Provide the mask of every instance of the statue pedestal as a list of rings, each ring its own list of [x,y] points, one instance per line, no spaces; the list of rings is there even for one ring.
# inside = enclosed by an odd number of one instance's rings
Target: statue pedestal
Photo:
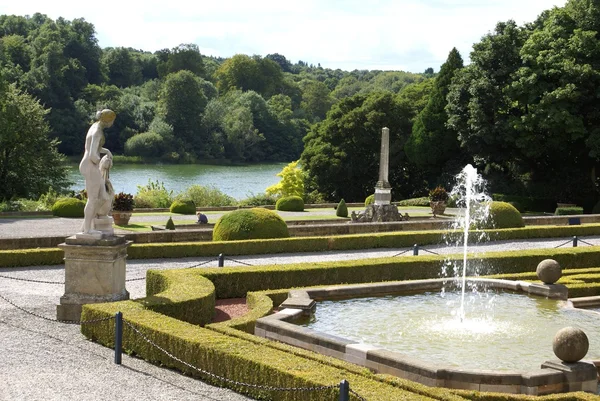
[[[375,190],[374,204],[378,206],[381,205],[390,205],[392,196],[391,195],[391,188],[384,188],[376,187]]]
[[[103,235],[85,234],[78,234],[66,239],[65,243],[58,245],[65,253],[65,293],[60,299],[60,305],[57,305],[57,320],[79,321],[83,304],[119,301],[129,299],[129,293],[125,288],[127,248],[132,242],[120,237]]]

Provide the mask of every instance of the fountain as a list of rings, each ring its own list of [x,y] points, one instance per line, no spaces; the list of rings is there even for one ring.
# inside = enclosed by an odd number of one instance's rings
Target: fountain
[[[552,263],[542,262],[539,276],[544,284],[467,277],[473,275],[467,259],[470,228],[477,227],[489,217],[489,197],[485,195],[485,184],[474,168],[468,164],[460,173],[451,195],[460,198],[458,202],[464,209],[464,214],[454,228],[463,235],[456,245],[462,245],[462,266],[459,261],[453,265],[454,276],[436,279],[339,286],[316,289],[291,290],[279,313],[259,319],[256,323],[256,334],[356,363],[382,373],[387,373],[432,386],[537,395],[580,390],[596,393],[598,389],[597,370],[591,362],[577,362],[586,355],[587,350],[577,359],[567,361],[555,351],[564,362],[547,361],[552,357],[552,334],[565,325],[581,326],[592,335],[591,348],[596,353],[589,356],[600,360],[600,330],[597,326],[598,313],[568,308],[566,287],[555,283],[561,276],[547,273]],[[318,300],[317,311],[307,323],[306,312],[313,309]],[[449,291],[450,286],[458,287],[459,291]],[[541,343],[532,343],[533,338],[541,339]],[[518,309],[521,320],[514,318]],[[466,288],[473,288],[468,298]]]

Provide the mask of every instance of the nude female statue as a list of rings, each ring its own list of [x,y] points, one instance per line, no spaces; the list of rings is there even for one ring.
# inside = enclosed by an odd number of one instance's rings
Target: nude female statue
[[[85,143],[85,151],[79,167],[80,173],[85,177],[85,185],[88,199],[84,211],[84,220],[82,228],[82,232],[86,234],[98,234],[101,232],[94,229],[93,219],[106,216],[111,207],[114,193],[108,179],[108,171],[112,165],[112,153],[107,149],[103,147],[105,140],[103,129],[111,127],[117,115],[112,110],[104,109],[96,114],[96,122],[92,124],[86,136]],[[106,155],[101,158],[101,154]]]

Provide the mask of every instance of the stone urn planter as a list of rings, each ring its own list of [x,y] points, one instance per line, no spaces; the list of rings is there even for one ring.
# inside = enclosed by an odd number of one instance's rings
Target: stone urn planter
[[[126,225],[128,224],[132,214],[132,212],[117,211],[113,211],[112,214],[113,219],[115,224],[118,225]]]
[[[446,208],[446,202],[444,201],[430,201],[430,206],[432,210],[433,215],[439,215],[443,214]]]

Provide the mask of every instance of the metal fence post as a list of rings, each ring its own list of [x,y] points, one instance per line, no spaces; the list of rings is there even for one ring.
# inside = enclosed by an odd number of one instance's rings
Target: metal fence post
[[[577,247],[578,245],[578,240],[577,236],[573,236],[573,247]]]
[[[419,252],[419,248],[418,244],[414,244],[413,249],[413,256],[418,256]]]
[[[122,313],[118,311],[115,316],[115,364],[121,364],[122,356],[122,344],[123,326]]]
[[[350,399],[349,389],[350,389],[348,381],[344,379],[344,380],[341,381],[340,386],[340,394],[339,401],[349,401]]]
[[[221,254],[223,253],[219,254],[218,259],[218,267],[223,267],[224,265],[224,260],[225,258],[223,254]]]

